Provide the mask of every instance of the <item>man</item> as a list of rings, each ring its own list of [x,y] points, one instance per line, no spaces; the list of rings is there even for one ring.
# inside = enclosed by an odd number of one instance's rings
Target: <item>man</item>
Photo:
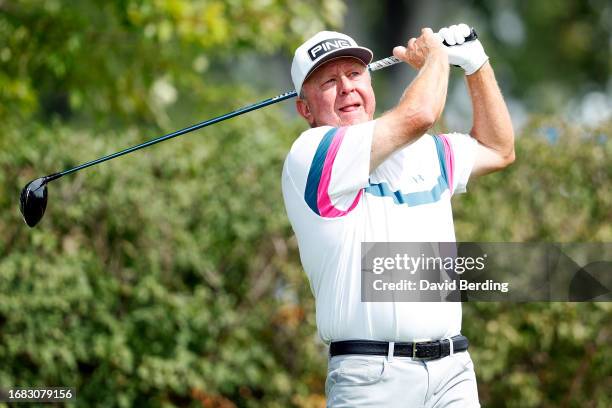
[[[326,389],[328,407],[416,407],[479,406],[475,376],[465,337],[461,336],[461,303],[423,302],[361,302],[361,242],[455,242],[455,237],[450,200],[452,194],[464,192],[470,175],[478,176],[505,168],[514,161],[514,136],[510,118],[487,57],[479,41],[464,42],[471,30],[464,24],[441,29],[436,35],[427,27],[404,47],[395,47],[393,55],[418,70],[418,75],[407,88],[396,107],[374,121],[375,99],[367,66],[373,57],[371,51],[357,45],[352,38],[336,32],[319,32],[296,50],[291,71],[296,90],[300,96],[296,103],[297,112],[311,125],[294,143],[285,161],[282,178],[283,195],[287,212],[298,240],[301,260],[316,300],[318,335],[331,346]],[[426,135],[442,113],[448,89],[449,64],[461,66],[465,71],[473,108],[473,126],[470,134]]]

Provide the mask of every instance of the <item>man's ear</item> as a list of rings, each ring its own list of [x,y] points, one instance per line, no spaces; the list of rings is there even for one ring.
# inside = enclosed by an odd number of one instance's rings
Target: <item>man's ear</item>
[[[312,114],[308,105],[307,101],[298,97],[296,101],[296,109],[301,116],[312,126],[313,124],[313,119]]]

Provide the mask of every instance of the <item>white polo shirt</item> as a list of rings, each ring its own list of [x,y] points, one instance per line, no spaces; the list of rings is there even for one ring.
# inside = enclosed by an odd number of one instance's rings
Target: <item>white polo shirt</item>
[[[369,169],[371,146],[375,120],[358,125],[340,128],[325,126],[307,130],[295,141],[285,161],[282,176],[282,187],[286,210],[298,241],[300,257],[316,300],[316,315],[319,334],[324,342],[354,339],[393,341],[410,341],[426,339],[438,339],[458,334],[461,328],[461,304],[446,302],[361,302],[361,242],[455,242],[455,237],[451,205],[451,194],[465,191],[475,157],[476,140],[466,134],[426,135],[392,155],[370,174]]]

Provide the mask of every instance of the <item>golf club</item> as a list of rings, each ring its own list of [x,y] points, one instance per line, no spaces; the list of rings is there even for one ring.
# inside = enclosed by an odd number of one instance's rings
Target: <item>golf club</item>
[[[47,183],[67,175],[97,164],[119,157],[164,141],[217,123],[282,101],[297,96],[296,90],[276,96],[205,121],[196,124],[134,146],[63,171],[35,179],[26,184],[20,194],[20,210],[26,224],[30,227],[34,227],[42,218],[45,212],[48,198]],[[373,72],[396,64],[401,61],[395,57],[391,56],[368,64],[368,69]],[[472,41],[479,37],[472,28],[470,34],[465,41]],[[444,40],[444,45],[449,46]]]

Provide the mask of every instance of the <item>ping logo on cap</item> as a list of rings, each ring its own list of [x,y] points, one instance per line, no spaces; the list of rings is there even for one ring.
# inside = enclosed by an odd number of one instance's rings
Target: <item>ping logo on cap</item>
[[[340,38],[330,38],[322,41],[316,44],[308,50],[308,54],[312,61],[329,52],[333,50],[342,48],[351,47],[350,41]]]

